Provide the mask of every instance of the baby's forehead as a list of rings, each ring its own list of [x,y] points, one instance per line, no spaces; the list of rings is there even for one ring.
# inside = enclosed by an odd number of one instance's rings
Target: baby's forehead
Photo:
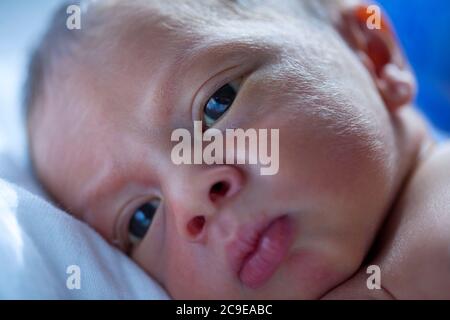
[[[98,2],[88,13],[86,33],[108,38],[109,34],[119,44],[118,38],[136,44],[152,44],[156,50],[160,44],[171,42],[171,47],[180,47],[194,41],[212,41],[225,37],[246,37],[250,38],[266,32],[272,28],[285,28],[293,21],[306,23],[312,15],[308,14],[308,10],[301,9],[302,0],[295,0],[297,10],[288,14],[285,3],[294,3],[290,0],[281,1],[279,5],[269,5],[272,1],[234,0],[206,0],[184,1],[177,0],[165,1],[160,0],[152,1],[141,1],[135,0],[119,2],[106,0]],[[300,28],[296,31],[300,33],[304,30]],[[96,39],[101,43],[101,39]]]
[[[317,45],[306,21],[294,21],[291,25],[288,18],[270,10],[246,10],[235,2],[226,0],[186,1],[170,0],[172,1],[132,1],[114,2],[114,5],[107,5],[109,1],[104,1],[89,11],[88,23],[83,25],[82,31],[88,41],[81,42],[83,51],[88,52],[80,55],[82,63],[75,64],[78,68],[78,73],[91,75],[106,88],[122,86],[121,92],[132,91],[140,95],[138,89],[150,83],[153,88],[172,80],[180,70],[195,69],[212,69],[216,65],[222,64],[225,58],[232,59],[235,55],[237,60],[250,55],[273,57],[279,52],[287,52],[286,45],[298,48]],[[308,50],[303,50],[300,59],[306,64],[310,64]],[[295,34],[294,42],[290,37]]]
[[[246,43],[256,47],[283,40],[280,35],[291,33],[297,35],[308,34],[309,19],[301,19],[296,17],[284,15],[282,11],[275,10],[271,7],[260,7],[250,8],[231,0],[185,1],[172,0],[170,1],[127,1],[116,3],[112,6],[104,5],[92,10],[89,20],[94,20],[92,29],[86,27],[87,38],[93,39],[88,45],[95,45],[95,51],[105,56],[116,56],[122,62],[127,59],[143,59],[157,63],[170,60],[172,54],[182,56],[194,47],[208,46],[213,47],[220,44],[227,44]],[[116,66],[122,64],[115,61]]]
[[[104,0],[106,1],[93,2],[92,7],[88,6],[86,10],[87,18],[87,28],[94,27],[103,27],[104,32],[110,30],[117,32],[121,30],[126,32],[130,30],[141,31],[145,29],[151,29],[174,36],[188,36],[207,31],[210,27],[226,26],[229,22],[243,19],[250,20],[257,17],[251,10],[244,11],[235,1],[227,0],[212,0],[205,2],[204,0],[192,1],[181,1],[177,0],[165,1],[141,1],[133,0],[120,2]]]

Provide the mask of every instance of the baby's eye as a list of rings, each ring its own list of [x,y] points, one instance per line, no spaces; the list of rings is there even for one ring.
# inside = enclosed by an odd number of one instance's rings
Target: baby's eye
[[[128,231],[128,236],[130,243],[134,245],[140,242],[144,237],[152,222],[154,216],[158,208],[160,203],[160,199],[155,199],[144,204],[137,209],[132,216],[129,222]]]
[[[237,94],[239,87],[239,82],[233,81],[223,86],[214,93],[210,98],[206,104],[204,108],[204,112],[203,119],[205,126],[208,128],[212,126],[231,106]]]

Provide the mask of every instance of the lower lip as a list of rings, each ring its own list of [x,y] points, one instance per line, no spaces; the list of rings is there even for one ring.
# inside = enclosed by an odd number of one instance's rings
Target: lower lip
[[[256,249],[250,256],[246,258],[239,273],[239,277],[242,283],[250,288],[255,289],[265,284],[275,272],[287,254],[292,240],[292,228],[289,220],[287,216],[284,216],[273,221],[263,233],[260,239]]]

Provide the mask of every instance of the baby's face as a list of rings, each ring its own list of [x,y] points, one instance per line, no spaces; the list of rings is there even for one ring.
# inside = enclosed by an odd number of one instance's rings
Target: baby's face
[[[188,34],[182,27],[174,31],[125,19],[117,23],[121,30],[105,30],[103,42],[86,51],[83,62],[64,79],[70,86],[63,96],[56,93],[43,110],[32,134],[35,165],[39,175],[54,198],[73,214],[87,222],[108,240],[128,250],[131,257],[166,288],[173,298],[318,298],[355,271],[365,256],[391,198],[395,182],[393,135],[388,114],[366,71],[345,44],[332,30],[306,21],[283,21],[259,22],[255,19],[225,21],[203,28],[193,28]],[[171,159],[172,148],[171,133],[179,127],[193,132],[193,120],[204,120],[205,104],[225,84],[231,84],[222,94],[234,101],[212,127],[222,130],[229,128],[279,129],[279,172],[274,175],[260,175],[260,164],[219,165],[175,165]]]

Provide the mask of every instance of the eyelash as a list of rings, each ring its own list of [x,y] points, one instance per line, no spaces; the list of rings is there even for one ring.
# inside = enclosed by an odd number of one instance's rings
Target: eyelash
[[[124,209],[122,214],[119,215],[116,224],[113,238],[112,242],[115,245],[128,255],[130,254],[133,248],[133,244],[129,241],[128,232],[129,224],[132,217],[135,212],[139,208],[144,204],[150,201],[156,197],[154,196],[150,197],[146,197],[144,200],[136,201],[131,201],[134,205],[127,204],[123,207],[128,207],[131,209]],[[155,217],[161,209],[163,202],[162,200],[155,214]]]
[[[194,110],[192,119],[199,121],[203,119],[203,111],[208,101],[215,92],[225,85],[236,80],[240,80],[240,87],[239,91],[241,90],[244,84],[245,80],[247,76],[251,71],[254,67],[254,65],[248,66],[243,69],[241,65],[228,68],[220,72],[208,80],[202,87],[209,87],[208,83],[214,82],[216,83],[204,91],[208,92],[199,99],[195,98],[192,104],[197,106]],[[215,82],[216,81],[212,80],[219,77],[223,78],[219,81]],[[235,96],[238,97],[239,93]],[[236,71],[239,69],[241,71]],[[198,91],[202,91],[201,89]]]
[[[216,124],[221,122],[223,118],[225,118],[227,113],[229,113],[238,99],[242,88],[244,84],[245,79],[242,75],[242,77],[234,77],[224,82],[221,82],[221,85],[215,86],[212,89],[210,94],[204,99],[203,99],[198,112],[200,114],[194,119],[201,119],[203,126],[203,131],[204,131],[215,126]],[[235,93],[233,100],[227,109],[223,113],[220,117],[210,125],[207,125],[205,119],[204,120],[206,108],[209,102],[217,92],[227,85],[234,89]]]
[[[220,122],[222,118],[226,115],[235,103],[239,93],[241,85],[241,77],[239,79],[227,82],[227,83],[218,89],[209,97],[207,101],[203,107],[202,118],[204,128],[208,128],[213,127],[216,123]],[[213,109],[221,108],[218,106],[225,106],[225,110],[218,111]],[[211,116],[211,112],[212,114],[216,113],[217,118],[212,120]],[[231,94],[233,98],[229,99],[227,96],[227,94]],[[211,109],[207,110],[208,106]],[[224,98],[226,102],[222,101]],[[209,119],[210,123],[207,123]],[[210,115],[207,114],[209,111]],[[216,99],[219,98],[219,100]],[[212,103],[212,105],[209,104]]]

